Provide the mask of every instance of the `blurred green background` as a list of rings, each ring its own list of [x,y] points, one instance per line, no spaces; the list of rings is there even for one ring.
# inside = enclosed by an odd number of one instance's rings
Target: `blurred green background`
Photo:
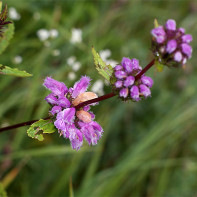
[[[72,196],[74,191],[75,196],[134,196],[139,197],[143,196],[188,197],[197,195],[197,71],[196,67],[197,57],[197,42],[195,38],[197,31],[197,1],[186,0],[184,1],[112,0],[83,1],[55,0],[7,0],[8,8],[15,8],[15,35],[6,51],[0,57],[0,62],[5,65],[19,68],[33,74],[33,77],[21,78],[0,75],[0,126],[4,126],[48,116],[48,106],[43,97],[50,93],[42,86],[43,80],[46,76],[51,76],[58,80],[63,81],[69,87],[83,75],[91,76],[93,85],[97,80],[103,80],[95,70],[91,53],[91,48],[93,44],[97,51],[108,49],[112,52],[109,59],[119,62],[123,56],[140,59],[140,63],[143,68],[153,57],[150,48],[150,31],[153,27],[153,22],[156,17],[161,25],[169,18],[176,19],[177,25],[185,28],[187,33],[193,34],[193,58],[187,62],[186,69],[171,69],[165,68],[163,73],[157,73],[153,67],[146,75],[154,77],[154,85],[152,89],[152,97],[138,103],[124,103],[115,97],[105,101],[92,108],[96,116],[96,121],[100,123],[104,130],[103,137],[96,146],[89,148],[87,144],[78,152],[71,149],[69,141],[64,139],[57,134],[45,135],[45,140],[40,142],[28,137],[26,133],[27,127],[23,127],[0,134],[0,178],[9,196]],[[37,34],[40,29],[50,30],[55,28],[58,32],[58,36],[41,41]],[[73,27],[81,30],[83,39],[75,42],[71,41]],[[74,69],[68,60],[73,55],[81,65],[80,70]],[[111,91],[109,86],[105,85],[101,92],[107,93]]]

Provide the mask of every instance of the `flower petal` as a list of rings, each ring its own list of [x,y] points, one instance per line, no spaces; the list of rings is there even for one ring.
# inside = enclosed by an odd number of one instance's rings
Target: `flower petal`
[[[73,88],[72,97],[75,98],[81,93],[85,92],[90,84],[91,79],[89,77],[83,76],[82,76],[80,80],[81,81],[79,81],[75,83]]]

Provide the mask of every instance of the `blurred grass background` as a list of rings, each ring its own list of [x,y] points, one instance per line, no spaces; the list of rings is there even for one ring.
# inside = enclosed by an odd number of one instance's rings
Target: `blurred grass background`
[[[14,7],[21,14],[21,19],[14,22],[16,30],[15,35],[6,51],[0,57],[1,63],[8,66],[12,65],[33,74],[31,78],[19,78],[8,76],[0,76],[0,125],[13,124],[39,118],[46,117],[48,113],[48,105],[43,99],[49,92],[42,86],[43,80],[46,76],[51,76],[58,80],[65,82],[67,86],[72,86],[75,82],[68,79],[68,74],[72,69],[67,63],[67,59],[74,55],[82,65],[80,70],[76,72],[76,81],[83,75],[88,75],[93,79],[92,83],[101,78],[97,73],[94,67],[91,52],[92,45],[99,51],[105,49],[110,49],[112,54],[110,58],[120,62],[122,57],[126,56],[138,58],[143,68],[153,57],[150,50],[150,30],[156,17],[161,25],[169,18],[176,19],[178,26],[184,27],[187,33],[191,33],[194,39],[192,43],[193,49],[193,58],[188,62],[185,70],[165,68],[163,73],[158,73],[153,69],[149,71],[148,75],[154,77],[154,85],[152,89],[152,98],[138,103],[124,103],[116,98],[104,101],[92,109],[96,115],[96,119],[102,126],[105,132],[97,146],[92,147],[84,146],[80,152],[73,151],[70,147],[69,141],[64,139],[57,134],[45,135],[45,141],[39,142],[28,137],[26,133],[27,127],[20,128],[2,133],[0,139],[0,178],[9,196],[69,196],[73,193],[68,188],[72,188],[75,196],[150,196],[185,197],[197,195],[197,73],[196,65],[197,59],[196,53],[197,43],[195,36],[197,32],[197,1],[186,0],[182,1],[112,0],[83,1],[51,0],[7,0],[8,7]],[[37,37],[37,31],[42,28],[49,29],[58,29],[59,37],[49,40],[51,47],[47,47]],[[71,32],[72,28],[80,28],[83,32],[81,43],[74,44],[70,43]],[[23,59],[22,64],[14,65],[13,60],[19,54]],[[60,56],[52,56],[54,49],[60,50]],[[111,88],[105,85],[104,92],[109,93]],[[40,15],[40,19],[36,19],[35,14]]]

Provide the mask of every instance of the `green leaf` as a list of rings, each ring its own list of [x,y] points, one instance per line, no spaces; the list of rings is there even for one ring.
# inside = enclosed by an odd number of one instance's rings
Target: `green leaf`
[[[162,72],[164,67],[164,65],[160,63],[158,62],[160,61],[155,61],[155,64],[154,64],[156,68],[157,72]]]
[[[6,29],[4,31],[2,37],[0,37],[0,54],[2,54],[2,53],[7,47],[9,43],[9,42],[12,38],[14,34],[14,24],[12,23],[10,24],[8,24]]]
[[[54,125],[51,121],[52,120],[46,120],[40,119],[40,120],[32,124],[28,130],[27,131],[28,136],[32,138],[38,139],[39,141],[43,141],[44,139],[43,134],[46,133],[53,133],[57,130],[56,129]]]
[[[106,65],[106,64],[101,58],[94,48],[93,46],[92,48],[92,52],[94,59],[94,63],[96,67],[97,71],[98,69],[99,74],[103,76],[107,81],[110,81],[111,75],[112,77],[113,69],[111,65]]]
[[[0,184],[0,197],[7,197],[7,194],[1,182]]]
[[[16,68],[11,68],[7,66],[4,66],[0,64],[0,74],[8,75],[12,75],[18,77],[29,77],[33,75],[31,74],[30,74],[25,71],[21,71]]]

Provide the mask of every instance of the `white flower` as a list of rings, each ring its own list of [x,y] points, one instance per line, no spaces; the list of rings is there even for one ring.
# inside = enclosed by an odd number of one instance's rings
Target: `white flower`
[[[104,94],[104,89],[103,91],[104,84],[102,80],[97,80],[93,85],[91,89],[91,90],[99,95],[99,96]]]
[[[47,40],[48,39],[50,35],[48,30],[44,29],[41,29],[37,31],[37,35],[40,40],[43,41]]]
[[[72,66],[76,60],[76,57],[74,56],[72,56],[67,59],[67,64],[70,66]]]
[[[20,15],[14,7],[10,7],[9,10],[9,17],[13,20],[20,20],[21,16]]]
[[[13,61],[15,64],[19,64],[22,63],[23,59],[21,56],[15,56]]]
[[[52,55],[55,56],[59,56],[60,54],[60,50],[56,49],[54,51],[53,49]]]
[[[51,38],[55,38],[58,37],[59,33],[56,29],[51,29],[49,32]]]
[[[40,20],[41,17],[39,12],[35,12],[33,15],[34,20]]]
[[[73,71],[78,71],[80,69],[81,65],[81,63],[79,62],[74,62],[72,67]]]
[[[71,37],[70,42],[74,44],[74,43],[78,43],[82,42],[82,30],[80,29],[74,28],[72,29],[72,33]]]
[[[103,61],[106,61],[111,55],[111,51],[108,49],[104,49],[106,50],[101,50],[99,53],[100,56]]]
[[[117,61],[110,59],[108,60],[106,60],[106,64],[110,64],[113,68],[119,63]]]
[[[74,72],[70,72],[68,75],[68,79],[71,80],[75,80],[76,78],[76,74]]]

